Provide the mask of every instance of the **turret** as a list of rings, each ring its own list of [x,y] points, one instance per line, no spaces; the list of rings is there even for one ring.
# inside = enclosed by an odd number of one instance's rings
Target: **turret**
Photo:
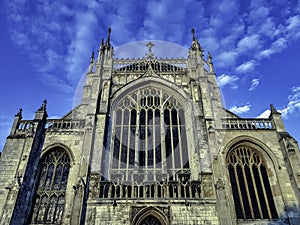
[[[208,52],[207,60],[207,64],[208,64],[210,70],[209,73],[214,74],[214,70],[213,66],[212,59],[210,52]]]
[[[16,115],[15,115],[12,127],[10,134],[10,135],[14,135],[16,130],[19,123],[22,119],[22,111],[23,111],[21,107]]]
[[[198,41],[198,40],[195,36],[195,31],[193,27],[191,31],[192,35],[192,44],[190,48],[190,55],[192,51],[193,52],[197,53],[198,56],[200,56],[200,58],[203,58],[203,52],[204,52],[201,46]]]
[[[46,108],[47,100],[44,100],[42,106],[36,111],[34,120],[41,120],[47,117],[47,113]]]
[[[189,47],[188,66],[190,70],[191,77],[196,80],[199,76],[203,76],[204,74],[204,65],[203,52],[204,52],[201,46],[198,41],[198,40],[195,36],[195,32],[194,27],[191,31],[192,35],[192,43],[190,49]]]
[[[91,73],[93,69],[94,63],[94,53],[93,51],[90,59],[90,63],[88,72]]]
[[[271,113],[269,117],[272,121],[274,126],[278,133],[279,132],[286,132],[286,130],[284,126],[283,119],[282,121],[281,113],[277,111],[273,105],[272,103],[270,106],[270,109]]]
[[[108,34],[107,39],[105,45],[106,50],[110,50],[111,49],[110,38],[111,28],[108,28]]]

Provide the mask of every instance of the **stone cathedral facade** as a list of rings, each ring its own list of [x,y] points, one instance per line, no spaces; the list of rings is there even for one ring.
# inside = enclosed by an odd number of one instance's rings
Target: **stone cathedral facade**
[[[35,114],[32,120],[22,119],[22,109],[15,116],[11,131],[6,141],[0,160],[0,224],[69,224],[74,225],[85,224],[118,225],[174,225],[295,224],[300,224],[299,208],[300,198],[300,154],[297,142],[285,129],[280,113],[271,104],[271,113],[268,119],[241,118],[223,107],[210,53],[206,57],[192,29],[192,41],[187,58],[157,58],[152,52],[153,45],[150,41],[145,47],[149,49],[145,57],[137,59],[119,59],[114,57],[109,28],[108,38],[100,44],[98,57],[92,56],[87,74],[81,103],[60,119],[47,119],[46,100]]]

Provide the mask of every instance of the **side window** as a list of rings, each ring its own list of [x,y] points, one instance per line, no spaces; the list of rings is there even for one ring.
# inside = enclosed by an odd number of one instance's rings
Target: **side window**
[[[230,151],[227,160],[233,196],[234,200],[237,219],[276,219],[278,218],[272,194],[265,162],[256,150],[247,146],[238,146]]]
[[[39,164],[39,173],[37,181],[37,187],[34,198],[34,203],[32,215],[31,223],[46,224],[60,224],[62,218],[65,202],[65,194],[68,178],[70,166],[70,160],[67,154],[63,149],[58,147],[53,149],[46,154],[41,160]]]

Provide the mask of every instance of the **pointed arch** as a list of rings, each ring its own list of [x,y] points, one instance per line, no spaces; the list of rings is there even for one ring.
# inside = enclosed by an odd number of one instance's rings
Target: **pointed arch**
[[[41,155],[41,157],[42,159],[44,155],[47,154],[48,151],[50,151],[55,148],[60,148],[64,149],[64,150],[68,156],[70,160],[70,165],[71,167],[74,163],[75,165],[75,156],[72,150],[66,145],[62,143],[58,142],[51,144],[47,146],[43,149]]]
[[[228,175],[231,186],[237,219],[243,220],[254,219],[277,219],[278,217],[273,194],[272,195],[271,183],[271,179],[276,179],[274,175],[274,162],[272,158],[273,153],[267,150],[266,146],[262,147],[262,145],[259,141],[247,136],[241,136],[231,141],[226,147],[226,164],[228,171]]]
[[[268,165],[272,166],[276,171],[279,167],[280,169],[280,165],[277,158],[274,154],[272,150],[264,143],[258,139],[247,135],[241,135],[239,136],[234,138],[228,142],[224,148],[224,152],[226,156],[226,158],[228,154],[231,149],[238,145],[242,143],[249,145],[259,150],[261,154],[263,154],[264,159],[268,161]]]
[[[134,217],[132,221],[132,225],[145,225],[150,224],[152,223],[146,223],[149,221],[153,222],[154,225],[169,225],[169,222],[167,216],[159,209],[155,207],[146,207],[137,213]]]
[[[114,108],[116,103],[128,93],[136,89],[141,88],[146,86],[153,87],[159,87],[170,93],[175,95],[177,99],[183,103],[185,107],[191,107],[191,104],[186,100],[191,98],[186,94],[187,93],[178,87],[178,86],[171,82],[162,78],[158,77],[143,77],[129,83],[118,90],[113,94],[112,99],[112,106],[110,107]]]
[[[106,148],[111,149],[109,157],[101,160],[107,163],[102,169],[102,171],[107,171],[108,166],[110,169],[110,173],[104,172],[105,178],[112,179],[116,176],[123,181],[131,181],[135,180],[135,176],[132,172],[134,167],[138,167],[142,173],[143,181],[160,182],[163,175],[165,180],[169,176],[170,180],[175,180],[179,170],[180,171],[188,170],[190,166],[188,143],[187,139],[189,130],[187,128],[187,120],[191,124],[190,120],[192,116],[187,116],[187,112],[193,110],[188,110],[190,102],[184,92],[176,86],[168,87],[161,78],[146,77],[138,80],[130,84],[118,91],[113,98],[111,113],[111,132],[107,135],[109,142]],[[121,170],[124,175],[120,174]]]
[[[36,187],[33,203],[33,207],[31,215],[31,223],[36,224],[60,224],[62,220],[63,210],[64,212],[65,198],[67,185],[70,167],[70,157],[67,151],[59,145],[55,145],[50,148],[51,149],[47,148],[43,153],[39,163],[38,170],[38,174],[35,187]]]

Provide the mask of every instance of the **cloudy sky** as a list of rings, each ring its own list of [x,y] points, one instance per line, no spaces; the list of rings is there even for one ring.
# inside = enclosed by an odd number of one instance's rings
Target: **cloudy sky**
[[[0,92],[0,151],[10,130],[14,115],[22,106],[24,119],[33,119],[34,113],[39,107],[44,99],[48,99],[48,115],[53,118],[61,117],[72,108],[76,88],[87,68],[92,50],[97,52],[101,39],[107,37],[107,28],[112,27],[111,39],[114,48],[130,42],[146,40],[161,40],[178,44],[186,48],[191,45],[191,27],[195,28],[197,37],[204,50],[212,55],[218,82],[221,87],[226,107],[242,117],[268,117],[269,104],[272,103],[282,114],[288,131],[299,141],[300,137],[300,55],[300,0],[213,0],[196,1],[168,0],[161,1],[151,0],[146,1],[118,0],[105,1],[101,0],[80,1],[76,0],[55,1],[45,0],[2,0],[0,4],[0,60],[1,87]]]

